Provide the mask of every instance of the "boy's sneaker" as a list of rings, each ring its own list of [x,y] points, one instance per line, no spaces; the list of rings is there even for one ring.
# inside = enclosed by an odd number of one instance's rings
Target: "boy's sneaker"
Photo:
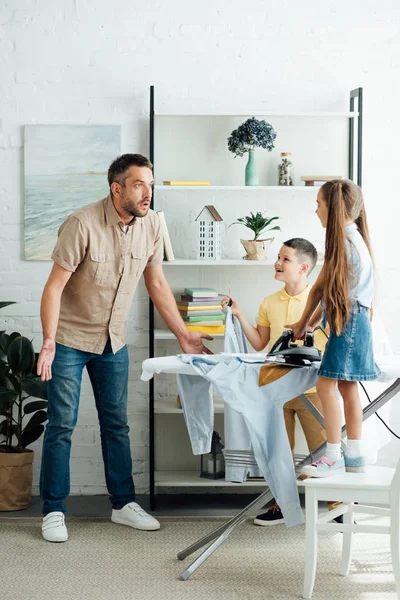
[[[112,512],[111,521],[118,524],[127,525],[140,530],[150,531],[159,530],[160,528],[160,523],[153,517],[147,513],[135,502],[130,502],[120,509],[113,509]]]
[[[64,512],[54,511],[49,513],[43,518],[42,531],[42,535],[45,540],[51,542],[63,542],[67,541],[68,537],[68,533],[65,525],[65,521]]]
[[[365,459],[363,456],[355,457],[356,458],[349,457],[345,455],[344,458],[345,468],[346,472],[361,473],[365,472]]]
[[[338,501],[328,501],[326,502],[329,511],[333,510],[338,507],[342,505],[343,505],[343,503]],[[335,522],[342,524],[343,522],[343,515],[340,515],[336,517],[330,522],[336,521]]]
[[[269,526],[284,523],[284,518],[280,508],[277,504],[269,508],[266,512],[256,516],[253,522],[256,525],[265,526]]]
[[[331,521],[334,521],[339,524],[343,524],[343,515],[340,515],[336,517]]]
[[[337,474],[345,473],[345,465],[343,456],[337,462],[333,461],[326,456],[323,457],[310,465],[304,466],[301,471],[301,473],[312,477],[328,477]]]

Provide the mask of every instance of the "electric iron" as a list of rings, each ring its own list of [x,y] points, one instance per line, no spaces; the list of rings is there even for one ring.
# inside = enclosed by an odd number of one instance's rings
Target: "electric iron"
[[[300,367],[309,366],[313,363],[322,361],[322,352],[314,346],[314,337],[312,333],[307,333],[304,345],[299,345],[292,342],[292,331],[286,330],[279,338],[266,356],[266,362],[273,364],[295,367]]]

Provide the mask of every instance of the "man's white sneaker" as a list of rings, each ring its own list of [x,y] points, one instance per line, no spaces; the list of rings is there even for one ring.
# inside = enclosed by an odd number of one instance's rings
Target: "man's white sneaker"
[[[67,528],[65,524],[65,517],[63,512],[54,511],[49,513],[43,518],[42,531],[42,535],[45,540],[51,542],[63,542],[67,541],[68,537],[68,533]]]
[[[113,509],[111,517],[112,522],[120,524],[127,525],[140,530],[152,531],[160,529],[160,523],[155,518],[148,514],[135,502],[130,502],[121,509]]]

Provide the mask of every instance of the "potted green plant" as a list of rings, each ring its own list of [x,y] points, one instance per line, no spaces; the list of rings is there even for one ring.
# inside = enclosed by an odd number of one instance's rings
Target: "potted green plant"
[[[36,374],[36,368],[37,358],[30,340],[16,332],[9,335],[0,331],[0,511],[20,510],[29,506],[31,499],[32,477],[32,471],[34,452],[26,447],[38,439],[44,431],[44,423],[47,419],[47,398],[46,383],[41,381]],[[12,303],[0,303],[1,308]]]
[[[277,134],[272,125],[264,120],[259,120],[254,117],[251,117],[233,131],[228,139],[228,149],[237,156],[243,156],[247,151],[248,155],[248,160],[245,171],[245,186],[251,186],[258,185],[259,182],[254,154],[255,147],[261,147],[269,151],[274,148],[274,144]]]
[[[265,260],[267,257],[267,252],[268,246],[273,242],[274,237],[259,239],[261,234],[266,231],[281,230],[280,226],[276,225],[271,227],[271,223],[279,218],[278,216],[272,217],[266,217],[260,212],[250,212],[250,215],[245,216],[238,219],[230,225],[239,224],[243,225],[253,231],[255,237],[251,240],[240,240],[246,251],[246,255],[242,258],[246,260]]]

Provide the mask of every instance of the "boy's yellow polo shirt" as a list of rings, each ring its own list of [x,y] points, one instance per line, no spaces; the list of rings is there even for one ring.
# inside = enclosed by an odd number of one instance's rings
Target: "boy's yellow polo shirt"
[[[303,291],[295,296],[291,296],[283,289],[269,296],[265,297],[260,306],[256,322],[259,325],[270,328],[270,341],[268,345],[269,350],[282,334],[284,330],[284,325],[296,323],[301,317],[305,308],[308,296],[311,289],[311,285],[307,285]],[[319,330],[314,333],[314,340],[315,346],[323,352],[327,341],[325,335]],[[307,392],[315,393],[315,387]]]

